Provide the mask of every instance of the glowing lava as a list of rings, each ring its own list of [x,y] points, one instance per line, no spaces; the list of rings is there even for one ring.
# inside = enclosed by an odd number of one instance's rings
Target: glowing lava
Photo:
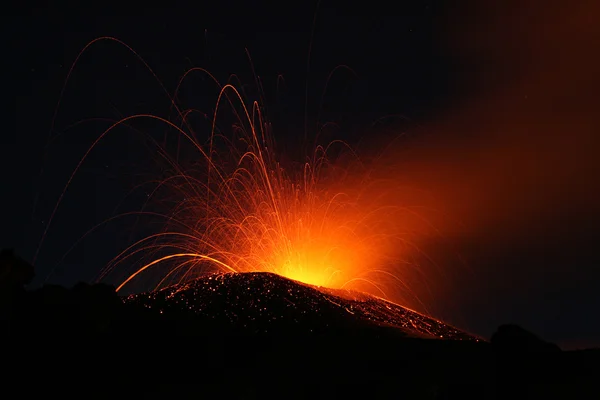
[[[164,276],[157,287],[196,278],[208,271],[271,272],[309,284],[334,288],[358,288],[387,296],[385,287],[401,282],[398,272],[406,235],[399,221],[399,214],[407,212],[402,207],[383,204],[380,193],[374,193],[368,181],[368,170],[362,166],[362,174],[351,174],[351,160],[340,158],[343,167],[329,160],[326,153],[333,148],[317,147],[311,159],[304,163],[291,163],[285,169],[277,160],[273,145],[267,135],[268,125],[253,123],[263,119],[258,103],[253,103],[251,115],[235,87],[227,85],[221,91],[232,91],[241,106],[247,127],[236,131],[237,135],[227,138],[226,150],[212,157],[206,155],[215,153],[193,142],[207,164],[204,180],[196,175],[180,172],[159,182],[150,197],[158,196],[156,191],[161,190],[169,197],[178,194],[180,199],[167,217],[167,230],[138,241],[114,260],[112,268],[131,253],[158,254],[166,249],[170,254],[155,257],[141,266],[122,282],[117,290],[148,269],[156,270],[160,264],[170,264],[166,269],[159,269]],[[217,146],[214,131],[209,142]],[[335,142],[343,149],[349,150],[343,142]]]
[[[172,99],[174,117],[165,118],[149,114],[128,116],[116,122],[99,136],[77,166],[67,186],[91,150],[117,127],[131,125],[140,120],[149,120],[166,129],[190,149],[195,149],[197,156],[193,165],[184,166],[177,155],[155,140],[157,152],[166,162],[165,175],[159,180],[145,184],[148,202],[133,214],[162,219],[163,230],[136,241],[115,257],[101,272],[99,279],[115,274],[120,282],[119,290],[136,282],[155,289],[192,280],[211,272],[271,272],[312,285],[366,291],[387,298],[415,300],[409,281],[420,276],[419,267],[410,257],[419,252],[413,241],[417,224],[424,225],[415,209],[401,201],[402,193],[397,182],[361,159],[349,145],[337,139],[326,144],[304,145],[313,148],[294,162],[283,161],[278,156],[274,139],[262,105],[257,101],[248,101],[232,83],[222,85],[205,69],[193,68],[184,74]],[[210,117],[212,129],[203,133],[194,128],[192,118],[200,113],[196,110],[184,108],[176,102],[181,85],[191,73],[208,75],[218,87],[214,112]],[[82,52],[99,40],[111,40],[132,49],[115,38],[100,38],[90,43]]]

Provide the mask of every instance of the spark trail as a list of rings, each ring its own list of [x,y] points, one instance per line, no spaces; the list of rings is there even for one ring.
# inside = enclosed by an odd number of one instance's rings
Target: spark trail
[[[117,128],[141,120],[150,120],[177,133],[198,156],[195,160],[181,160],[154,139],[158,153],[169,165],[167,176],[154,182],[147,201],[136,213],[160,216],[164,227],[161,231],[135,241],[106,265],[97,280],[118,281],[118,292],[137,282],[144,282],[144,288],[154,290],[174,284],[183,283],[214,272],[269,272],[316,286],[363,291],[412,305],[419,300],[410,283],[424,276],[416,259],[424,257],[415,241],[419,228],[431,229],[418,209],[400,201],[404,189],[395,180],[362,159],[351,145],[341,140],[316,145],[305,153],[310,155],[304,159],[286,162],[278,152],[271,125],[260,102],[248,100],[243,92],[234,84],[235,78],[222,85],[204,68],[191,68],[182,77],[172,96],[160,85],[170,99],[173,117],[139,114],[124,117],[100,134],[78,163],[60,196],[39,245],[39,252],[55,214],[72,180],[92,150]],[[192,73],[202,73],[212,79],[218,89],[209,132],[197,132],[190,119],[198,110],[186,109],[176,101],[179,90]],[[112,41],[128,48],[161,83],[146,62],[131,48],[117,39],[105,37],[90,42],[81,53],[100,41]],[[226,107],[234,121],[230,130],[219,129],[218,119]],[[148,210],[156,204],[169,204],[167,212]],[[80,53],[70,70],[67,82],[80,57]]]

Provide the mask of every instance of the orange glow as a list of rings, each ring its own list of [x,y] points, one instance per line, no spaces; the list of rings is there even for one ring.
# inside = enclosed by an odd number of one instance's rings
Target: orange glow
[[[252,120],[263,120],[257,103],[253,103],[254,117],[246,108],[238,91],[232,85],[225,85],[220,92],[232,91],[241,104],[249,126],[247,135],[230,139],[229,143],[242,142],[241,148],[230,147],[218,156],[208,157],[211,152],[198,144],[194,145],[208,165],[209,178],[202,182],[195,176],[181,172],[157,183],[156,189],[167,187],[167,193],[179,193],[182,200],[167,217],[167,230],[135,243],[118,256],[105,270],[103,275],[135,253],[150,253],[167,249],[176,250],[173,254],[152,259],[133,272],[118,286],[118,291],[143,272],[149,273],[158,264],[172,263],[165,278],[160,281],[159,286],[191,279],[210,271],[271,272],[299,281],[317,286],[360,289],[388,297],[387,289],[401,284],[403,251],[408,250],[406,224],[399,223],[403,214],[405,222],[410,220],[410,210],[399,205],[387,204],[379,180],[368,180],[370,169],[356,166],[360,161],[344,142],[334,142],[330,148],[317,147],[310,163],[292,165],[290,173],[276,160],[275,155],[259,138],[266,140],[264,126],[254,126]],[[327,150],[336,145],[346,149],[352,158],[341,161],[339,166],[327,160]],[[174,127],[169,121],[150,115],[139,115],[132,118],[152,118]],[[192,136],[177,128],[190,141]]]
[[[375,178],[372,168],[366,167],[348,145],[336,140],[326,147],[317,146],[307,162],[286,164],[286,169],[278,159],[259,104],[255,101],[250,109],[245,103],[240,93],[233,85],[227,84],[221,88],[217,103],[217,110],[227,94],[240,105],[241,127],[230,137],[219,136],[213,131],[207,145],[203,146],[193,139],[193,135],[164,119],[149,115],[139,115],[132,118],[152,118],[176,128],[198,151],[206,166],[206,174],[187,174],[177,165],[177,173],[157,183],[151,199],[160,188],[181,199],[166,218],[166,231],[137,241],[113,260],[103,272],[102,277],[134,254],[154,254],[167,250],[173,254],[157,256],[142,264],[121,282],[118,291],[137,278],[154,271],[164,276],[155,287],[186,281],[210,272],[272,272],[310,285],[366,291],[389,299],[391,289],[396,299],[399,288],[409,297],[414,296],[404,278],[411,272],[410,255],[415,251],[408,228],[415,219],[415,211],[397,202],[394,181]],[[218,138],[227,144],[224,151],[215,152]],[[336,162],[330,160],[327,154],[336,150]],[[167,264],[166,269],[156,267]]]
[[[367,292],[412,306],[420,302],[410,283],[421,277],[419,264],[414,261],[419,252],[414,240],[422,227],[429,229],[416,205],[401,201],[407,189],[401,188],[399,182],[361,157],[345,142],[336,140],[312,148],[305,159],[286,162],[279,158],[271,128],[260,103],[250,101],[232,84],[221,85],[205,69],[193,68],[184,74],[175,93],[171,98],[175,117],[171,119],[149,114],[128,116],[116,122],[99,136],[80,161],[68,182],[67,186],[90,152],[106,136],[118,127],[132,124],[139,120],[149,120],[176,133],[187,147],[198,151],[194,168],[185,168],[178,158],[156,143],[159,153],[170,166],[167,176],[155,182],[147,195],[148,201],[137,214],[159,216],[163,221],[164,230],[136,241],[120,253],[104,268],[99,278],[119,279],[118,291],[143,280],[145,290],[187,281],[212,272],[271,272],[308,284],[336,289],[351,289]],[[203,136],[192,128],[189,119],[197,110],[181,108],[175,101],[179,88],[190,73],[207,74],[219,88],[210,133]],[[236,121],[229,133],[219,130],[217,121],[225,106]],[[152,204],[169,202],[168,213],[149,211]],[[84,51],[99,40],[110,40],[127,46],[114,38],[100,38],[89,44]]]

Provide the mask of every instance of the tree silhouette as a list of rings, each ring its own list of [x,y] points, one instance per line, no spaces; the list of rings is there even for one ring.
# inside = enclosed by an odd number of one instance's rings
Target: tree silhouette
[[[19,299],[25,295],[25,285],[31,282],[34,277],[34,267],[16,255],[13,249],[4,249],[0,251],[0,321],[4,324],[9,324],[13,313],[15,304]]]

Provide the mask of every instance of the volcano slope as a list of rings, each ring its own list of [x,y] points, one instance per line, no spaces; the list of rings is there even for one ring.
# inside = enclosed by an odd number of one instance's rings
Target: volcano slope
[[[3,389],[41,395],[166,398],[412,398],[420,399],[467,398],[578,398],[595,390],[599,352],[564,352],[542,343],[535,352],[511,342],[509,334],[488,342],[434,319],[370,295],[348,291],[317,288],[268,273],[245,273],[212,275],[156,291],[119,297],[112,286],[79,284],[71,289],[50,286],[32,291],[21,291],[13,300],[13,314],[8,331],[13,334],[4,341],[4,364],[8,366]],[[526,334],[525,344],[533,340]]]
[[[350,332],[354,335],[360,332],[415,338],[441,338],[476,341],[480,339],[456,328],[401,306],[364,293],[311,286],[270,273],[257,272],[253,273],[229,273],[206,276],[187,283],[179,284],[154,292],[130,295],[124,299],[126,304],[148,310],[147,314],[156,313],[166,320],[186,321],[188,325],[183,332],[202,334],[214,332],[242,335],[338,335]]]
[[[126,357],[139,366],[139,360],[147,358],[147,343],[151,343],[151,354],[158,359],[169,353],[168,363],[175,369],[159,373],[152,371],[153,381],[162,382],[160,390],[171,395],[186,395],[198,388],[210,391],[211,395],[261,398],[269,394],[280,398],[364,397],[379,398],[403,394],[413,398],[435,398],[442,393],[481,393],[481,385],[489,386],[489,344],[479,338],[432,318],[368,294],[311,286],[270,273],[227,273],[208,276],[186,283],[174,285],[158,291],[130,295],[124,298],[126,313],[120,320],[119,331],[128,332],[131,346],[125,350]],[[182,379],[182,375],[188,376],[194,365],[202,371],[190,380]]]

